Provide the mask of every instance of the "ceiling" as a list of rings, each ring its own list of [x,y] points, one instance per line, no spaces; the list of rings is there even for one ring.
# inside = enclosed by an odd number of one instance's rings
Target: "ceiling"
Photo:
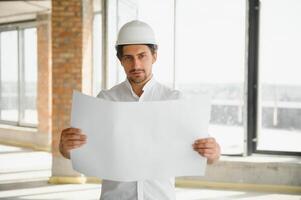
[[[26,20],[35,19],[37,14],[40,13],[50,12],[51,8],[51,0],[32,0],[30,1],[0,1],[0,23],[6,23],[18,21],[22,21]]]
[[[19,21],[30,20],[35,19],[37,14],[40,13],[49,13],[51,10],[51,0],[41,0],[15,1],[4,1],[0,0],[0,24],[8,23],[13,22]],[[100,0],[93,0],[94,12],[99,11],[100,11]]]

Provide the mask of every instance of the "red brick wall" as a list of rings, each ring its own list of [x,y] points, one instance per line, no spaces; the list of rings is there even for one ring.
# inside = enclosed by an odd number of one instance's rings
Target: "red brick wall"
[[[77,90],[82,91],[84,87],[90,87],[82,84],[86,82],[88,83],[92,80],[85,81],[86,78],[89,79],[89,74],[92,68],[90,58],[91,60],[91,42],[89,42],[91,33],[91,25],[85,25],[85,23],[91,23],[92,9],[83,9],[87,7],[92,7],[92,0],[52,0],[52,69],[52,146],[54,155],[58,155],[58,143],[61,130],[70,126],[70,113],[72,98],[72,91]],[[87,77],[82,75],[87,73]]]

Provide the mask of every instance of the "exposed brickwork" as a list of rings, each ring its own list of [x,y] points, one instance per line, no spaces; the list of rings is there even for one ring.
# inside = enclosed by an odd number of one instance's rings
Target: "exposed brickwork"
[[[91,85],[87,84],[91,81],[90,75],[92,67],[91,64],[91,41],[92,7],[92,0],[52,0],[52,76],[52,142],[53,154],[54,156],[59,155],[58,150],[58,141],[60,137],[60,133],[62,129],[70,126],[70,113],[72,98],[72,91],[75,90],[83,91],[84,87],[86,93],[91,93]]]

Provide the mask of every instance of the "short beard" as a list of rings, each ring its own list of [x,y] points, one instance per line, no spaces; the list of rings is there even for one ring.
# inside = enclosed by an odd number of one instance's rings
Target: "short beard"
[[[128,76],[129,81],[136,84],[140,84],[146,81],[148,78],[147,73],[146,75],[145,70],[141,69],[136,70],[138,69],[133,69],[129,72],[131,73],[137,71],[142,71],[144,72],[144,76],[140,78],[136,79],[129,77]]]
[[[147,80],[148,77],[146,75],[140,78],[136,79],[129,77],[128,78],[130,82],[137,84],[143,83],[146,79]]]

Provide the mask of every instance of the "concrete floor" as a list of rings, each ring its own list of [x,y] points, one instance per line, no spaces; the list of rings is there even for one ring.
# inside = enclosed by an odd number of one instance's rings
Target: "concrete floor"
[[[95,200],[99,198],[101,189],[101,185],[97,184],[70,184],[52,185],[47,183],[48,178],[51,174],[51,154],[44,152],[37,152],[22,148],[0,145],[0,199],[5,199],[10,200],[14,199],[19,200],[48,200],[68,200],[66,199],[75,200]],[[176,191],[177,200],[224,200],[228,199],[243,200],[301,200],[301,194],[288,194],[268,193],[244,191],[218,190],[208,189],[197,189],[177,188]]]

